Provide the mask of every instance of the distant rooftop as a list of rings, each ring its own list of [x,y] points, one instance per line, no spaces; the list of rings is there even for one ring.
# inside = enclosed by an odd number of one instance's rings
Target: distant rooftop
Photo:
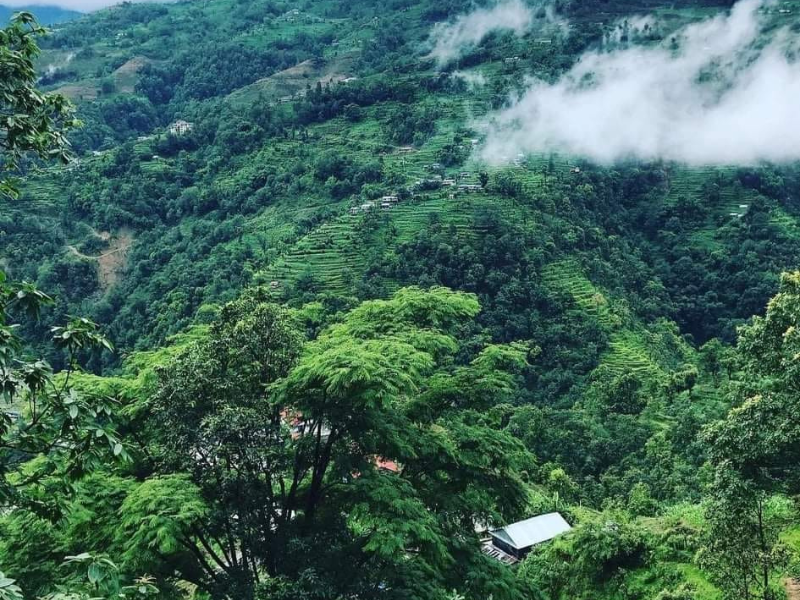
[[[503,541],[519,551],[554,538],[559,535],[570,530],[570,526],[559,513],[554,512],[530,518],[492,531],[491,535]]]

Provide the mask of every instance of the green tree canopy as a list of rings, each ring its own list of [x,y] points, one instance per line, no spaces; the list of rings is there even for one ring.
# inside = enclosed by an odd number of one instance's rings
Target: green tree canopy
[[[774,493],[796,495],[800,489],[800,398],[797,394],[800,384],[800,271],[782,275],[779,293],[771,300],[763,317],[754,317],[750,324],[741,328],[735,355],[740,371],[729,395],[733,408],[725,419],[709,429],[707,437],[711,444],[711,459],[715,467],[715,476],[708,516],[711,527],[707,560],[733,598],[779,598],[773,579],[775,569],[784,565],[787,558],[778,540],[778,534],[786,519],[785,512],[776,509]]]
[[[44,159],[56,158],[67,162],[69,146],[64,131],[77,123],[72,119],[72,108],[67,99],[58,94],[45,94],[37,90],[34,61],[40,53],[35,38],[46,33],[30,13],[23,12],[16,15],[8,26],[0,30],[0,171],[13,175],[18,172],[24,157],[29,154]],[[0,196],[16,196],[16,188],[9,179],[0,176]]]
[[[124,539],[130,555],[144,556],[153,549],[179,569],[182,577],[209,591],[249,597],[282,581],[294,581],[296,597],[370,596],[381,593],[398,598],[445,598],[454,588],[475,597],[518,598],[513,576],[480,552],[474,523],[506,522],[525,504],[532,458],[508,433],[498,430],[481,409],[501,401],[530,352],[528,347],[488,347],[471,365],[454,365],[458,330],[479,312],[476,298],[441,288],[429,290],[401,289],[392,299],[362,303],[314,340],[304,343],[292,312],[248,298],[226,306],[206,338],[191,346],[160,372],[158,388],[148,402],[151,428],[150,451],[156,466],[142,504],[128,499],[122,507]],[[453,403],[463,382],[476,382],[479,393]],[[157,529],[140,527],[146,515],[164,515]],[[198,507],[194,514],[175,503]],[[189,476],[184,486],[173,477]],[[356,567],[343,572],[344,562]]]

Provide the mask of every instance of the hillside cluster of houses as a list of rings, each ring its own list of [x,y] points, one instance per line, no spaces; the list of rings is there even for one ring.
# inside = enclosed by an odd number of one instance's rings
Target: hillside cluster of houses
[[[742,218],[745,214],[749,208],[748,204],[738,204],[738,211],[730,212],[729,215],[736,218]]]
[[[351,215],[356,215],[360,213],[365,213],[377,208],[384,210],[390,209],[401,201],[400,197],[397,195],[387,195],[378,200],[366,202],[359,205],[351,207],[350,212]]]
[[[439,174],[434,174],[429,178],[422,180],[418,180],[415,185],[419,189],[428,189],[441,187],[450,188],[455,188],[458,192],[469,193],[476,193],[484,190],[483,186],[475,181],[477,174],[469,171],[463,171],[452,177],[445,177]],[[439,171],[444,169],[439,163],[434,163],[428,166],[428,169],[432,171]]]
[[[448,195],[449,199],[454,199],[457,193],[464,193],[471,194],[480,192],[484,190],[483,185],[465,181],[476,176],[469,172],[461,172],[455,177],[446,177],[436,174],[424,179],[420,179],[406,189],[407,197],[413,198],[418,196],[420,191],[447,188],[455,190]],[[390,210],[402,201],[402,196],[398,194],[390,194],[375,200],[364,202],[350,208],[350,215],[356,215],[374,210]]]

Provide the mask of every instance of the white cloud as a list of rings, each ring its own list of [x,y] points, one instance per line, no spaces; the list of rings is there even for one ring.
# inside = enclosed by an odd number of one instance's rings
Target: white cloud
[[[434,49],[430,52],[429,57],[435,59],[440,66],[444,66],[481,42],[486,36],[495,31],[502,30],[509,30],[519,35],[523,34],[531,25],[533,18],[533,11],[520,0],[505,0],[490,8],[478,9],[458,17],[455,21],[446,23],[438,23],[431,32],[430,39],[434,44]]]
[[[800,114],[795,106],[800,95],[800,64],[787,58],[787,48],[793,38],[786,32],[772,32],[767,46],[758,47],[763,24],[759,11],[765,0],[741,0],[731,12],[687,27],[676,33],[677,48],[673,48],[669,40],[658,46],[634,46],[608,52],[587,52],[569,72],[554,84],[531,80],[526,90],[510,107],[490,115],[485,125],[489,130],[481,158],[492,163],[521,152],[556,152],[583,156],[600,163],[611,163],[625,158],[673,160],[690,164],[751,164],[763,161],[785,162],[800,159]]]
[[[625,43],[629,41],[638,39],[649,33],[655,33],[658,28],[657,20],[651,15],[645,16],[636,16],[619,21],[615,23],[611,31],[605,35],[604,42],[607,46],[617,44]]]
[[[475,71],[454,71],[451,75],[452,78],[464,81],[468,88],[473,89],[481,88],[487,84],[487,79],[481,72]]]

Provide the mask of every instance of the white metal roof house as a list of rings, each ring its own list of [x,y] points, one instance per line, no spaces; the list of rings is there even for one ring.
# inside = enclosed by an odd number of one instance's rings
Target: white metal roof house
[[[559,513],[553,512],[524,520],[490,531],[492,550],[498,550],[516,560],[503,560],[503,562],[514,562],[523,558],[534,546],[552,539],[570,530],[570,526]]]

